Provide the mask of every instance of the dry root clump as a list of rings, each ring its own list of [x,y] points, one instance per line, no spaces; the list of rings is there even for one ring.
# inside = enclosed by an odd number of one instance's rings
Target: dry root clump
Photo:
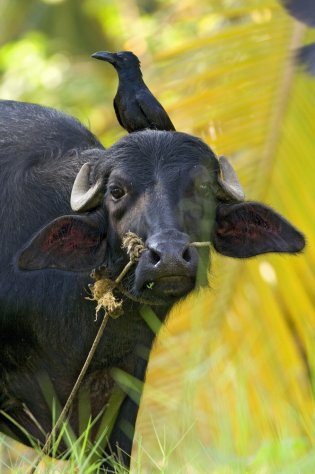
[[[96,311],[96,319],[99,313],[103,308],[112,318],[116,319],[123,314],[122,304],[122,300],[118,300],[113,293],[114,286],[114,282],[109,279],[97,279],[93,285],[90,285],[90,289],[92,297],[87,299],[93,300],[97,302]],[[93,275],[93,271],[91,275]]]
[[[145,249],[143,241],[135,234],[131,232],[128,232],[123,239],[122,248],[124,248],[129,256],[130,260],[115,281],[111,280],[107,269],[103,266],[92,271],[91,276],[95,280],[95,284],[89,285],[92,297],[87,299],[89,299],[97,302],[96,311],[96,318],[101,309],[104,309],[112,318],[116,319],[123,314],[123,301],[116,298],[113,293],[114,289],[129,270],[133,264],[139,259],[141,254]]]

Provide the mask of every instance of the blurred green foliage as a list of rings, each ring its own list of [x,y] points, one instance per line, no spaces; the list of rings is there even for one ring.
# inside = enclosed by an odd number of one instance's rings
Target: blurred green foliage
[[[1,0],[0,39],[0,98],[31,101],[59,108],[79,118],[109,145],[123,134],[112,111],[111,104],[116,88],[116,75],[110,66],[98,63],[90,58],[91,53],[100,50],[132,50],[140,56],[149,83],[159,86],[159,92],[166,104],[176,104],[183,96],[183,92],[175,90],[177,83],[206,72],[220,61],[239,61],[217,47],[204,58],[204,43],[195,49],[194,42],[220,30],[228,25],[245,25],[252,21],[252,10],[261,3],[257,0],[251,0],[251,9],[248,10],[243,0],[198,1],[185,0],[179,4],[173,0],[127,0],[123,2],[116,0],[32,0],[25,2],[18,0]],[[191,64],[185,55],[192,51],[195,59]],[[189,119],[184,128],[191,129]],[[169,57],[162,57],[166,51]]]

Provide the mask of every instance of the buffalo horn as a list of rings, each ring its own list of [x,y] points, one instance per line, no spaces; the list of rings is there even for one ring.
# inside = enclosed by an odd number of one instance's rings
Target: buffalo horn
[[[84,212],[96,208],[102,202],[103,194],[102,190],[103,186],[103,181],[101,178],[91,187],[89,182],[90,168],[90,163],[85,163],[81,168],[77,175],[72,188],[70,204],[73,211],[80,212]]]
[[[220,156],[218,160],[219,166],[219,172],[218,181],[219,187],[217,191],[218,196],[217,197],[225,201],[237,201],[239,202],[244,201],[245,196],[236,174],[232,166],[224,156]]]

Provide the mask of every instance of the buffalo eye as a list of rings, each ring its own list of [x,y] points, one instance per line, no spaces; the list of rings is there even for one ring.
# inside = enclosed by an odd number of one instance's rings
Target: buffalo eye
[[[120,199],[125,195],[125,191],[124,189],[120,187],[115,185],[110,188],[110,193],[113,199],[114,200],[116,201]]]

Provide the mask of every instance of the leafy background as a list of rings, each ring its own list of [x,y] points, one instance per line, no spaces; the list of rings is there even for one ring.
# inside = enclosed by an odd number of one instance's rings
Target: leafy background
[[[313,378],[315,367],[314,265],[315,261],[313,211],[315,192],[314,180],[315,174],[315,81],[294,65],[294,48],[314,40],[314,32],[291,19],[276,0],[129,0],[122,2],[115,0],[29,0],[0,0],[0,98],[35,102],[61,109],[79,118],[108,146],[126,133],[117,124],[111,103],[117,84],[115,72],[108,64],[90,59],[90,54],[99,50],[132,50],[141,58],[145,81],[168,111],[177,129],[202,137],[217,153],[229,156],[241,180],[248,199],[261,200],[277,209],[306,234],[308,243],[305,252],[299,256],[265,255],[245,262],[214,255],[209,279],[210,287],[188,298],[174,309],[154,348],[138,421],[133,466],[135,472],[199,473],[270,472],[314,473],[315,449]],[[17,448],[15,444],[10,451],[3,445],[0,472],[5,472],[5,464],[16,457]]]

